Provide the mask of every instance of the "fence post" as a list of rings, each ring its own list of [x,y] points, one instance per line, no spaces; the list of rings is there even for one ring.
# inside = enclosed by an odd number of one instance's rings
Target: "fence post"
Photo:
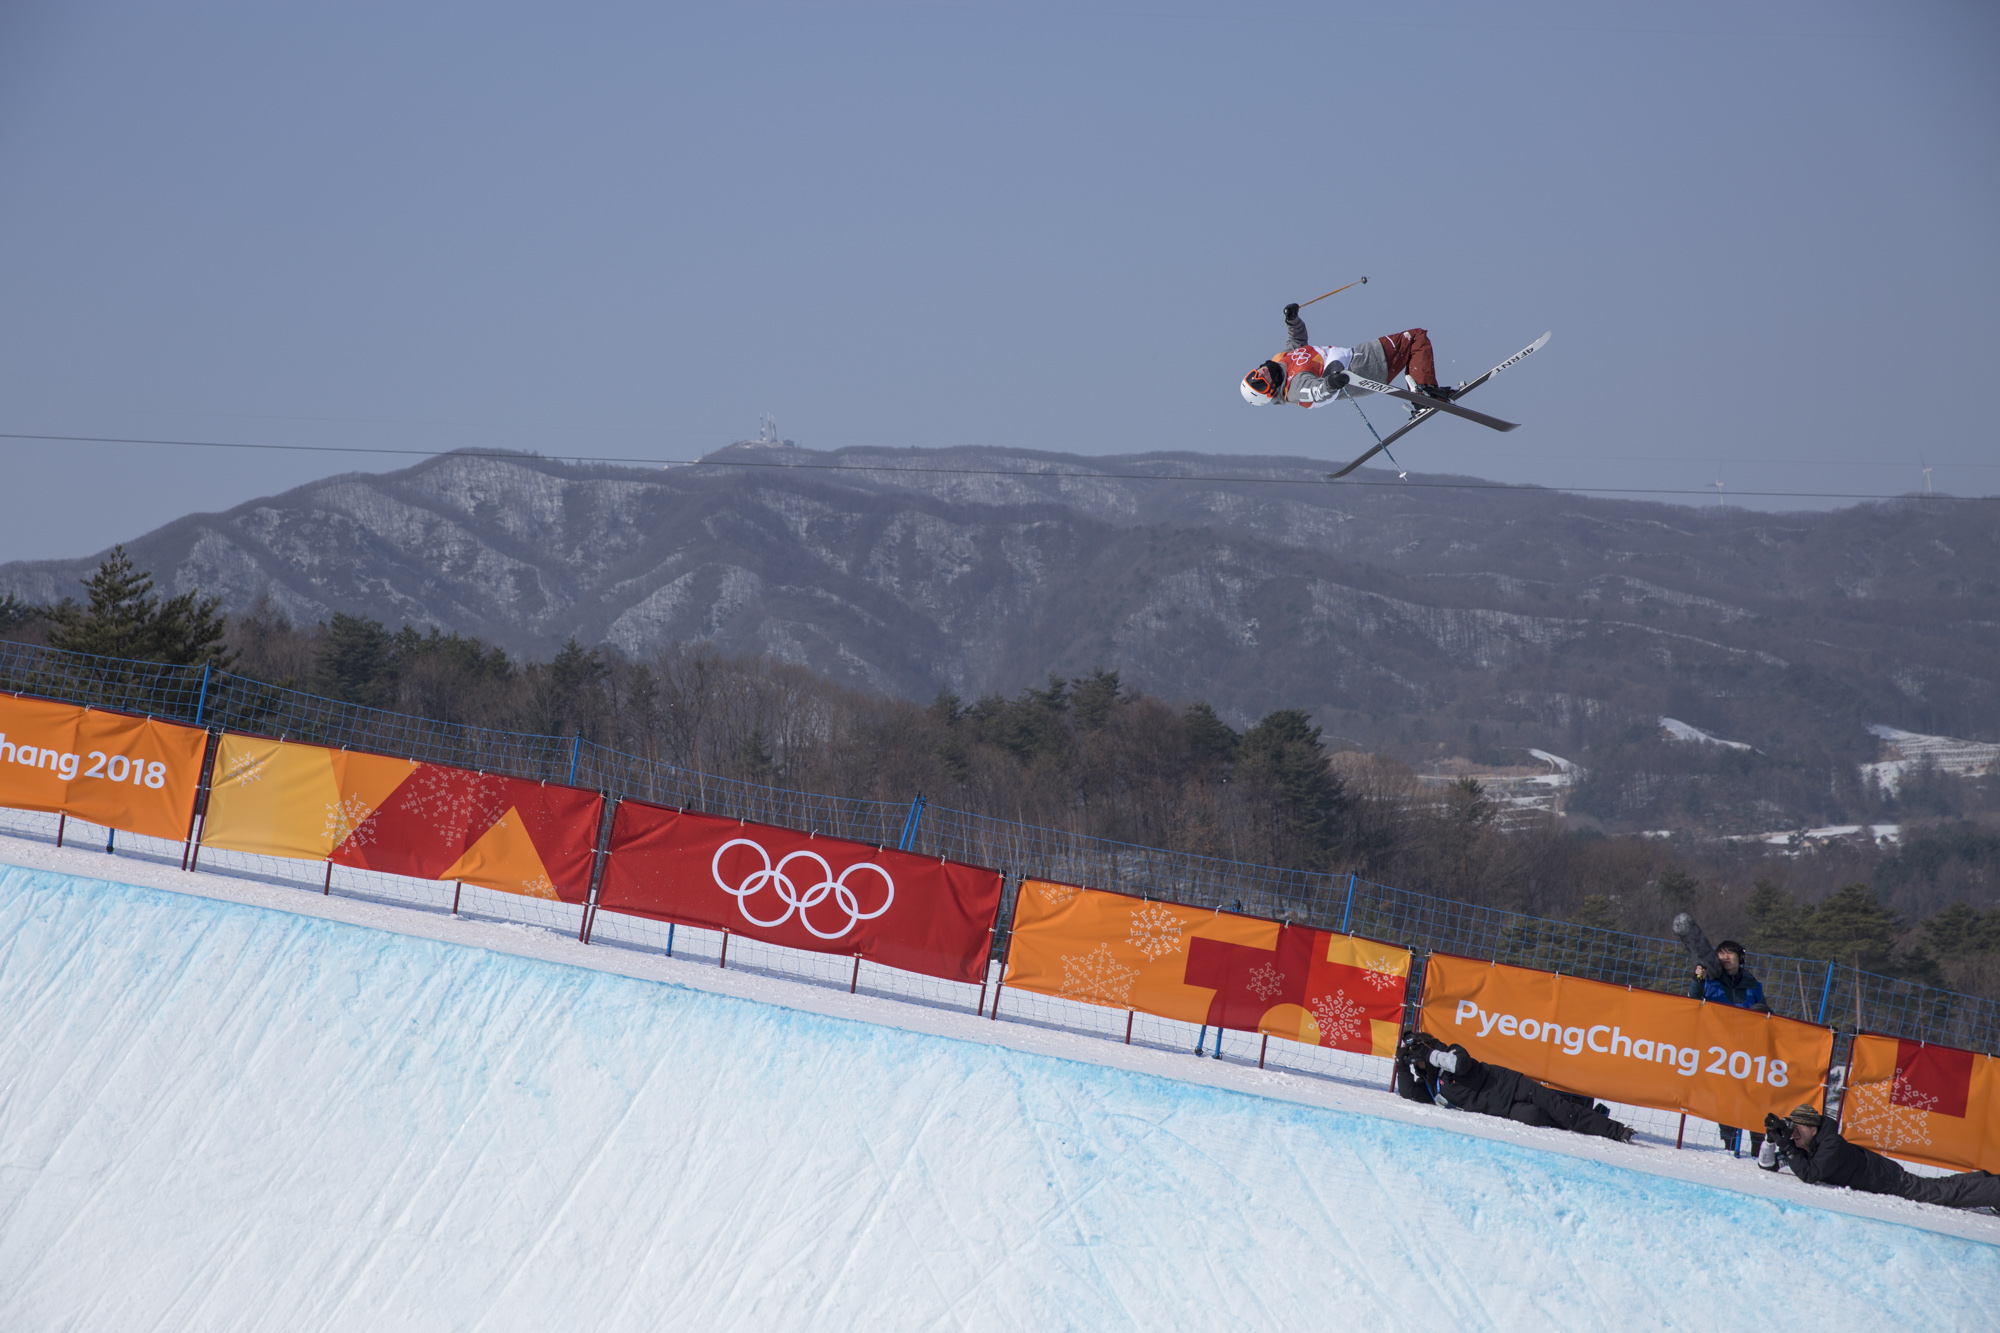
[[[205,749],[198,777],[196,797],[184,846],[181,868],[184,872],[191,869],[198,851],[197,844],[198,828],[205,829],[205,814],[212,782],[212,771],[219,749],[220,733],[210,733],[205,740]]]
[[[201,687],[194,724],[198,727],[204,726],[205,704],[210,682],[212,666],[212,662],[204,662]]]
[[[913,799],[898,845],[898,850],[908,851],[915,840],[922,815],[927,803],[925,796],[920,791]]]
[[[579,942],[588,945],[593,928],[602,881],[609,854],[609,843],[615,829],[616,812],[621,801],[606,792],[600,792],[603,807],[600,826],[595,843],[591,878],[588,885],[579,928]]]
[[[1817,1023],[1824,1025],[1831,994],[1835,971],[1835,964],[1829,960],[1823,986],[1822,996],[1818,1010]]]
[[[580,749],[583,738],[580,728],[578,728],[573,739],[572,754],[567,785],[575,787],[580,755]]]
[[[1344,909],[1340,933],[1344,935],[1348,933],[1348,927],[1354,898],[1356,877],[1350,871],[1346,904]]]

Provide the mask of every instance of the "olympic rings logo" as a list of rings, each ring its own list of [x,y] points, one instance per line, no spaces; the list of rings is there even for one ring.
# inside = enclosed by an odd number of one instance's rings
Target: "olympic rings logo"
[[[712,860],[711,874],[719,888],[738,899],[739,913],[752,924],[769,929],[786,923],[796,911],[801,925],[814,936],[824,940],[835,940],[851,932],[860,922],[881,917],[894,901],[894,882],[887,871],[870,862],[852,863],[835,878],[827,861],[812,851],[800,850],[787,854],[773,867],[768,852],[757,842],[747,838],[735,838],[723,843]],[[752,871],[733,887],[723,877],[719,866],[725,854],[739,845],[756,851],[763,868]],[[880,906],[869,912],[860,911],[860,899],[846,881],[858,871],[871,871],[880,878],[886,895]],[[806,914],[829,898],[850,918],[838,931],[821,931]],[[773,919],[762,919],[752,913],[747,901],[769,887],[785,909]],[[817,868],[818,880],[800,888],[810,872],[795,879],[786,871],[789,865],[802,859]]]

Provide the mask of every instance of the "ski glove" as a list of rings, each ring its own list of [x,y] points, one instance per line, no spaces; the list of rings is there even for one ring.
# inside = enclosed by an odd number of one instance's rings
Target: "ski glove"
[[[1458,1058],[1455,1052],[1448,1050],[1432,1050],[1428,1058],[1431,1065],[1447,1073],[1456,1073],[1458,1066]]]
[[[1779,1169],[1778,1160],[1778,1150],[1774,1142],[1767,1138],[1758,1150],[1757,1165],[1763,1170],[1775,1172]]]
[[[1284,311],[1284,317],[1288,323],[1292,320],[1298,317],[1300,306],[1298,303],[1290,303],[1285,306]]]

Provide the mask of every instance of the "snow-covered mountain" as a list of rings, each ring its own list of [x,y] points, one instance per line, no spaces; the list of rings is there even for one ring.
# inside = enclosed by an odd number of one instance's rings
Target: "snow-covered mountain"
[[[1354,484],[1326,484],[1323,460],[1152,454],[1099,459],[1019,450],[838,451],[746,443],[670,471],[571,466],[530,456],[446,455],[396,474],[338,476],[222,513],[189,516],[127,544],[171,589],[203,588],[239,612],[264,593],[304,623],[341,610],[473,634],[540,656],[571,634],[636,654],[687,636],[775,654],[856,683],[923,700],[945,687],[968,697],[1108,665],[1133,685],[1174,697],[1207,697],[1239,723],[1276,707],[1306,706],[1334,736],[1416,757],[1540,747],[1578,758],[1636,726],[1657,737],[1660,716],[1774,755],[1829,749],[1851,766],[1875,755],[1867,724],[2000,739],[2000,501],[1894,502],[1828,513],[1778,515],[1595,499],[1552,491],[1362,472]],[[73,593],[95,560],[0,565],[0,590],[42,601]]]

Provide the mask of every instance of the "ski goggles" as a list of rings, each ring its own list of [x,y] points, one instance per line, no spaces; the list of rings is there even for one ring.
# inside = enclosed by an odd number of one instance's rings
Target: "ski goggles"
[[[1255,369],[1246,376],[1246,382],[1256,391],[1274,399],[1280,397],[1285,382],[1281,368],[1276,361],[1267,361]]]

